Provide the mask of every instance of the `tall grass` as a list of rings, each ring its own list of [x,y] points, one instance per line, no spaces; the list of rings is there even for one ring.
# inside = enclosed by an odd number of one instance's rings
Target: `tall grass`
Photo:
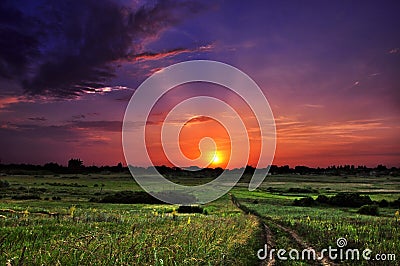
[[[191,214],[187,215],[179,214],[174,218],[171,213],[166,213],[165,207],[157,208],[147,208],[146,204],[133,210],[119,209],[103,209],[100,204],[97,208],[75,209],[72,214],[67,211],[58,218],[30,214],[7,214],[0,218],[0,260],[1,264],[18,265],[22,262],[23,265],[234,265],[253,265],[257,264],[255,252],[261,243],[258,243],[260,231],[257,221],[253,216],[246,215],[236,212],[228,213],[221,212],[214,215]]]

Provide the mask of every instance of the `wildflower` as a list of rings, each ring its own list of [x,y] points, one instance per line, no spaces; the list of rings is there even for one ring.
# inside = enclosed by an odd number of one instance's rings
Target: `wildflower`
[[[29,214],[29,211],[27,210],[23,211],[24,218],[25,216],[26,218]]]
[[[70,207],[69,212],[71,217],[75,216],[74,215],[75,209],[76,211],[76,206],[74,205]]]
[[[309,216],[307,216],[307,222],[311,222],[309,221],[311,220]]]
[[[190,216],[188,218],[187,224],[189,225],[191,221]]]
[[[398,217],[400,216],[400,213],[398,209],[395,213],[395,216]]]
[[[175,207],[172,212],[173,219],[175,220],[177,215],[177,210],[176,212]]]

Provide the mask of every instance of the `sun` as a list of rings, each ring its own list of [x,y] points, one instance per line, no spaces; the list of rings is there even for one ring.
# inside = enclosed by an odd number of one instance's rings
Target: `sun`
[[[219,154],[215,154],[212,161],[214,164],[218,164],[221,160],[221,158],[217,155]]]

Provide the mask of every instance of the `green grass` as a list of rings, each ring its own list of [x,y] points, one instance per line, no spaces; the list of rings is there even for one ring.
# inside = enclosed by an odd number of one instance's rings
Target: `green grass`
[[[375,252],[372,254],[383,253],[393,253],[400,257],[400,217],[395,215],[396,209],[390,208],[380,208],[381,215],[376,217],[374,216],[360,215],[356,213],[357,209],[353,208],[321,207],[296,207],[291,205],[294,197],[269,194],[261,195],[257,193],[252,195],[257,195],[257,204],[254,203],[254,197],[245,196],[250,192],[239,190],[233,193],[244,205],[260,214],[263,218],[264,222],[274,229],[274,222],[283,225],[296,231],[306,242],[311,244],[317,250],[321,250],[329,246],[336,247],[336,240],[341,237],[347,238],[349,248],[357,248],[361,250],[368,248]],[[277,248],[292,249],[293,243],[279,228],[275,228],[275,233],[278,237]],[[366,265],[366,261],[343,261],[342,263],[346,265]],[[280,265],[293,265],[280,261]]]
[[[179,214],[175,215],[169,211],[175,206],[165,205],[133,205],[89,204],[75,208],[72,216],[71,209],[57,204],[46,207],[50,211],[57,211],[63,214],[59,219],[31,213],[41,208],[35,203],[30,207],[28,201],[23,204],[16,202],[1,203],[1,206],[18,210],[28,210],[27,214],[7,214],[5,218],[0,218],[0,259],[4,264],[8,261],[14,266],[21,260],[27,265],[116,265],[227,265],[238,264],[251,265],[256,263],[255,250],[259,245],[259,237],[260,233],[257,220],[254,216],[245,215],[237,210],[226,198],[209,206],[215,208],[211,215],[193,214],[187,215]],[[26,249],[22,257],[22,251],[25,246]]]
[[[0,189],[0,209],[12,209],[18,213],[0,212],[0,264],[16,265],[119,265],[260,265],[255,253],[264,245],[258,218],[252,215],[246,215],[231,203],[227,195],[216,201],[202,206],[207,214],[177,214],[173,211],[178,206],[146,204],[104,204],[89,202],[91,198],[125,190],[138,191],[142,190],[128,174],[93,175],[73,175],[3,176],[0,180],[7,180],[12,186]],[[292,207],[292,200],[307,196],[316,198],[319,194],[332,195],[342,191],[360,192],[378,201],[384,199],[392,201],[400,197],[400,177],[314,176],[280,175],[268,177],[258,190],[249,193],[246,183],[240,183],[231,191],[240,201],[263,217],[262,221],[268,224],[273,234],[278,248],[300,248],[287,232],[281,230],[276,223],[293,229],[306,241],[318,249],[336,246],[336,238],[343,237],[347,238],[349,247],[368,248],[380,253],[395,253],[400,260],[400,218],[395,216],[396,208],[379,208],[380,215],[376,217],[357,214],[355,208],[321,207]],[[40,193],[41,200],[11,200],[12,195],[36,193],[37,189],[43,189]],[[300,261],[277,261],[277,265],[309,265]],[[175,183],[195,185],[199,180],[184,179],[176,180],[172,179]],[[310,193],[291,193],[290,188],[310,189]],[[36,213],[43,211],[61,214],[58,218]],[[346,261],[341,264],[360,265]],[[51,200],[59,196],[62,200]]]

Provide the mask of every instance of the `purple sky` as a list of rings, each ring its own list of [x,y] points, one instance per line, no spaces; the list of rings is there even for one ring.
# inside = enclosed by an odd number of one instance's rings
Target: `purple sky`
[[[355,164],[400,166],[400,18],[400,3],[396,1],[254,1],[247,3],[240,1],[100,1],[91,0],[71,1],[14,1],[0,2],[0,158],[2,163],[30,163],[41,164],[52,161],[64,164],[71,158],[79,157],[88,165],[116,164],[124,161],[121,143],[121,125],[126,106],[136,87],[155,71],[174,63],[196,59],[209,59],[229,63],[245,72],[258,83],[269,101],[276,120],[277,130],[277,149],[274,164],[325,166],[333,164]],[[229,97],[224,90],[218,91],[215,87],[193,86],[179,95],[210,94],[223,98]]]

